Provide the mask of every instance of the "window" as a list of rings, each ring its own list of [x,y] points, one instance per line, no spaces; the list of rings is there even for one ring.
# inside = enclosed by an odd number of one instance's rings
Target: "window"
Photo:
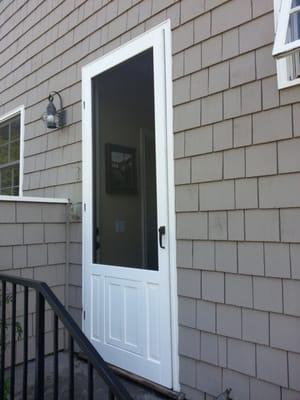
[[[0,118],[0,195],[13,195],[17,196],[22,195],[22,187],[23,161],[21,156],[22,152],[23,144],[23,107]]]
[[[285,56],[294,51],[300,47],[300,0],[283,0],[279,6],[277,24],[276,34],[273,52],[273,55],[277,57],[281,57]],[[280,3],[280,1],[276,0],[276,2]]]
[[[275,39],[273,51],[273,54],[276,58],[278,81],[278,88],[280,89],[298,84],[300,84],[300,0],[274,0],[275,30]]]

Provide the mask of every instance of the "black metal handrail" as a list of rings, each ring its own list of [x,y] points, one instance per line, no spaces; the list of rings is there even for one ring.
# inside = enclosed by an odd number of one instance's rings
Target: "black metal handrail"
[[[109,398],[111,400],[115,397],[121,400],[132,400],[131,396],[94,347],[84,334],[78,325],[64,307],[63,305],[46,283],[39,281],[2,274],[0,274],[0,280],[2,284],[1,304],[2,308],[0,319],[1,323],[1,331],[0,348],[1,352],[0,361],[0,399],[4,399],[5,377],[5,346],[7,283],[12,285],[11,345],[10,372],[10,380],[9,384],[10,400],[14,400],[15,386],[16,337],[16,303],[17,285],[24,287],[24,321],[23,334],[24,338],[23,345],[23,377],[22,396],[23,400],[27,400],[28,358],[28,293],[30,288],[36,290],[36,311],[35,322],[36,326],[35,349],[35,392],[34,396],[35,400],[44,400],[44,395],[45,339],[45,301],[47,302],[54,313],[53,351],[54,369],[54,382],[53,399],[57,400],[58,396],[58,352],[59,348],[58,331],[58,320],[60,320],[69,335],[69,400],[74,399],[74,340],[87,358],[88,364],[88,377],[87,381],[88,389],[88,399],[92,400],[94,391],[93,370],[97,372],[109,388]]]

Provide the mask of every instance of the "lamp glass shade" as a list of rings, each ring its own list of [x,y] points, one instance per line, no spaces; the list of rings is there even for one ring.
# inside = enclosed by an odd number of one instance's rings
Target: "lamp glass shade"
[[[57,127],[56,124],[56,119],[55,115],[47,115],[46,118],[47,128],[54,129]]]
[[[51,100],[48,104],[46,114],[47,114],[46,118],[47,128],[54,129],[57,127],[56,122],[56,109],[52,101]]]

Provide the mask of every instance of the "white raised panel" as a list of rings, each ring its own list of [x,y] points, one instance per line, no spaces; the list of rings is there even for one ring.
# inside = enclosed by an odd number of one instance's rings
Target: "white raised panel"
[[[139,303],[138,288],[133,286],[125,286],[124,289],[124,340],[127,345],[137,348],[139,347],[139,322],[140,324],[139,317]]]
[[[141,355],[144,353],[145,343],[144,345],[145,336],[142,331],[145,331],[145,322],[143,318],[145,314],[145,303],[142,299],[145,297],[142,282],[128,280],[115,278],[110,276],[105,277],[106,306],[105,319],[106,317],[105,328],[105,340],[108,344],[133,353]]]
[[[106,299],[107,302],[105,327],[106,331],[106,342],[117,345],[121,345],[123,338],[123,314],[122,310],[123,306],[123,295],[122,293],[123,289],[121,285],[114,282],[109,282],[105,281],[107,294]]]

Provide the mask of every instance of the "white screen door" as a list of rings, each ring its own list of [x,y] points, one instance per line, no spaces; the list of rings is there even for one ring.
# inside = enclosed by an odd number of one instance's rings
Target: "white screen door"
[[[166,93],[165,30],[167,25],[154,29],[83,68],[83,133],[84,153],[83,198],[84,204],[83,227],[83,269],[85,318],[83,322],[85,332],[106,361],[148,379],[168,387],[172,387],[172,343],[170,277],[170,238],[172,230],[170,219],[170,196],[169,192],[167,118],[168,109]]]

